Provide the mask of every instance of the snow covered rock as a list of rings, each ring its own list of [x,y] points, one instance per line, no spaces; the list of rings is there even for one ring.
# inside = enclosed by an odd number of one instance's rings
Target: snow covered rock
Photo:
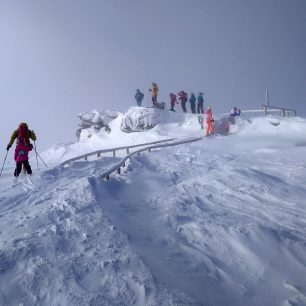
[[[140,132],[152,129],[154,127],[161,122],[161,112],[165,112],[160,110],[152,108],[136,107],[130,107],[127,112],[123,114],[121,125],[121,130],[128,133],[135,132]]]
[[[111,130],[108,124],[120,114],[120,112],[112,110],[101,111],[93,110],[92,112],[88,113],[80,113],[77,117],[79,118],[78,127],[76,134],[78,141],[89,138],[94,134],[98,132],[103,128],[105,128],[105,131],[110,132]]]

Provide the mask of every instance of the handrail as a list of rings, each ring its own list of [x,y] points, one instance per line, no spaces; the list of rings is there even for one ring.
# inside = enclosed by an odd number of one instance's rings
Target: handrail
[[[150,151],[153,149],[167,147],[174,146],[182,144],[189,143],[201,140],[204,138],[202,137],[195,137],[197,138],[193,138],[170,143],[168,144],[154,145],[140,149],[129,154],[122,159],[119,163],[115,164],[112,168],[105,172],[101,175],[102,179],[106,179],[108,180],[110,175],[115,172],[119,174],[121,173],[120,169],[125,166],[125,162],[129,159],[135,154],[139,154],[144,151]]]
[[[86,159],[91,156],[95,155],[99,155],[98,156],[103,153],[106,153],[113,152],[114,158],[115,156],[115,151],[122,150],[126,149],[129,154],[129,149],[132,148],[143,146],[156,144],[171,141],[178,139],[176,138],[170,138],[172,139],[168,139],[145,143],[134,145],[125,146],[108,149],[99,150],[75,157],[65,161],[60,164],[63,165],[64,165],[70,162],[71,162],[82,159]]]
[[[263,109],[259,109],[261,110],[241,110],[241,115],[246,114],[252,114],[254,118],[255,114],[256,113],[262,113],[263,115],[265,114],[265,110]],[[267,109],[266,113],[274,113],[283,114],[282,110],[281,109],[273,108],[271,109]],[[288,113],[293,113],[295,117],[296,116],[296,112],[295,110],[291,110],[287,109],[289,110],[285,110],[285,113],[290,114]],[[230,113],[224,113],[217,117],[223,117],[230,116]]]

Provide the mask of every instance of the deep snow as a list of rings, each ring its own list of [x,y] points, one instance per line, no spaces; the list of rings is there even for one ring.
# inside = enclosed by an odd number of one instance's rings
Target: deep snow
[[[252,305],[306,305],[306,187],[306,120],[302,118],[258,118],[248,121],[240,119],[230,130],[230,134],[205,137],[200,141],[145,153],[132,158],[121,175],[113,175],[108,183],[99,177],[125,155],[124,150],[115,159],[110,154],[98,159],[76,161],[65,166],[59,165],[63,160],[95,150],[174,137],[183,138],[203,135],[196,116],[157,111],[160,121],[153,129],[142,132],[126,134],[120,129],[122,114],[109,124],[113,131],[109,134],[102,131],[79,143],[59,145],[42,154],[51,169],[37,171],[30,177],[23,175],[16,182],[12,177],[12,164],[8,164],[0,181],[0,305]],[[31,163],[35,171],[35,160],[32,154]],[[277,126],[270,123],[279,122]]]

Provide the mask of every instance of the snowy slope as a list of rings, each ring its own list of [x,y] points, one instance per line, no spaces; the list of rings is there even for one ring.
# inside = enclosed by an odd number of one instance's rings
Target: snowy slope
[[[98,160],[76,162],[36,173],[30,178],[23,176],[15,183],[10,175],[13,167],[7,167],[1,180],[0,199],[0,305],[306,305],[306,187],[306,139],[305,134],[306,120],[301,118],[273,119],[279,122],[278,126],[271,125],[272,118],[258,118],[250,122],[241,120],[231,128],[230,135],[209,137],[197,142],[146,153],[133,157],[122,174],[111,177],[108,183],[98,177],[121,158],[108,156]],[[194,115],[171,114],[149,131],[127,134],[121,131],[119,118],[114,119],[111,135],[98,134],[85,142],[54,148],[45,154],[54,163],[79,154],[102,148],[166,138],[170,136],[193,137],[203,134]]]

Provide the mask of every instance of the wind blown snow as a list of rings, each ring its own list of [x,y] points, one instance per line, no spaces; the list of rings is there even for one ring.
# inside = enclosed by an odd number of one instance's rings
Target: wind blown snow
[[[266,117],[249,120],[240,119],[231,128],[229,134],[223,133],[190,143],[134,155],[120,174],[112,175],[109,181],[102,180],[101,175],[122,159],[126,152],[121,150],[115,157],[110,153],[98,159],[81,160],[61,165],[64,160],[96,150],[136,144],[171,138],[184,139],[205,136],[196,116],[141,108],[131,108],[108,123],[111,133],[101,130],[80,135],[81,142],[56,145],[42,155],[50,168],[45,170],[35,171],[35,156],[31,153],[32,176],[21,175],[16,182],[13,178],[13,163],[8,163],[0,180],[0,305],[165,305],[306,305],[306,119]]]

